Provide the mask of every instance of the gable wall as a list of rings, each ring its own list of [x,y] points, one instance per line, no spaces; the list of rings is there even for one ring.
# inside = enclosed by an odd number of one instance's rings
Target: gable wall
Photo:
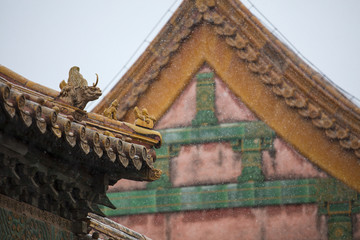
[[[163,135],[164,145],[158,150],[156,166],[162,169],[164,173],[158,181],[147,184],[141,183],[136,187],[137,191],[109,194],[121,206],[119,210],[106,212],[111,216],[128,215],[117,219],[153,233],[154,238],[165,239],[175,239],[179,236],[186,239],[223,238],[230,239],[235,235],[230,233],[241,233],[244,239],[350,239],[358,235],[358,224],[355,215],[360,211],[359,194],[318,169],[317,164],[329,173],[353,187],[357,188],[359,171],[354,151],[344,151],[342,139],[333,136],[331,141],[326,127],[329,122],[326,117],[336,117],[336,123],[342,124],[344,119],[338,119],[337,110],[342,111],[344,100],[324,83],[293,54],[276,39],[255,19],[235,1],[186,1],[140,60],[125,78],[137,76],[136,67],[141,71],[149,70],[147,74],[141,74],[140,87],[135,86],[129,98],[130,102],[146,108],[161,120],[156,125]],[[211,85],[205,75],[210,72],[215,72],[215,101],[207,106],[196,102],[204,96],[197,88],[200,79],[202,87]],[[134,118],[130,111],[123,108],[123,119],[130,121]],[[154,58],[158,59],[155,63],[149,60],[143,65],[145,57]],[[123,185],[122,190],[132,190],[135,186]],[[251,213],[258,212],[256,221],[252,222]],[[211,103],[213,93],[209,92],[206,96]],[[230,220],[232,213],[236,213],[235,221]],[[298,153],[292,145],[299,149],[305,157]],[[199,78],[196,74],[205,74]],[[351,127],[354,121],[349,121]]]
[[[236,183],[238,178],[241,174],[242,165],[241,160],[241,152],[234,151],[230,142],[218,142],[214,142],[195,144],[188,144],[180,146],[178,155],[172,158],[170,162],[170,178],[172,185],[176,187],[225,183]],[[295,151],[290,145],[286,143],[279,137],[274,137],[271,151],[267,150],[262,151],[262,169],[265,179],[271,180],[305,178],[324,177],[327,175],[322,172],[305,158]],[[247,108],[245,104],[232,93],[221,79],[215,75],[215,115],[218,120],[218,124],[259,121],[255,115]],[[166,113],[156,124],[156,129],[161,130],[187,127],[191,127],[192,121],[196,115],[196,75]],[[115,186],[110,187],[110,191],[120,191],[136,189],[146,189],[146,183],[121,180]],[[211,73],[213,71],[206,63],[197,73]]]
[[[250,189],[241,184],[248,184],[241,178],[248,162],[242,158],[255,150],[246,150],[245,146],[236,146],[230,141],[207,141],[204,134],[204,142],[194,143],[189,142],[170,147],[165,140],[163,147],[168,155],[163,159],[164,150],[157,151],[158,160],[157,167],[162,168],[166,177],[153,183],[149,184],[143,182],[137,183],[121,180],[111,190],[120,203],[121,195],[116,195],[118,191],[129,191],[123,195],[127,201],[140,201],[122,207],[125,213],[129,207],[132,215],[124,216],[118,216],[114,213],[115,220],[154,239],[218,239],[224,236],[228,239],[237,239],[241,236],[245,239],[304,239],[328,239],[328,217],[319,213],[324,211],[317,203],[317,192],[316,179],[328,178],[328,175],[321,171],[278,136],[272,135],[270,147],[260,151],[260,167],[259,171],[263,176],[264,185],[255,188],[254,195],[258,202],[249,207],[245,205],[232,205],[241,207],[223,207],[222,203],[227,201],[231,204],[230,195],[220,200],[222,190],[209,190],[223,186],[228,189],[232,188],[236,183],[241,197],[245,194],[244,190]],[[220,128],[229,124],[248,124],[261,122],[228,88],[218,76],[214,75],[215,85],[214,113],[219,122],[214,126]],[[165,133],[169,131],[193,128],[193,119],[197,117],[196,97],[197,91],[196,75],[159,122],[156,127]],[[265,184],[275,184],[286,185],[292,180],[295,186],[290,188],[290,201],[297,204],[271,203],[266,203],[268,197],[260,197],[265,193],[260,193],[265,185],[271,200],[276,198],[275,188]],[[215,194],[219,191],[219,195],[206,197],[196,190],[197,186]],[[205,66],[197,73],[201,74],[214,72],[210,67]],[[155,210],[145,210],[151,201]],[[155,200],[151,200],[145,196],[155,195]],[[309,179],[308,183],[301,183],[300,179]],[[175,200],[179,190],[182,198]],[[300,201],[296,200],[303,196],[307,198]],[[353,217],[354,227],[358,225]],[[302,186],[306,186],[306,190],[300,190]],[[174,189],[174,193],[165,189]],[[188,192],[189,198],[183,194]],[[356,227],[353,234],[357,234]],[[205,207],[210,203],[211,207]]]

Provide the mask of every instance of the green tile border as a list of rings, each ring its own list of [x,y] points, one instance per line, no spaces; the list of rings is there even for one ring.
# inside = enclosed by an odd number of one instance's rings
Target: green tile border
[[[108,216],[114,216],[147,213],[170,212],[175,212],[189,210],[200,210],[221,208],[242,207],[251,207],[271,205],[296,204],[313,203],[317,203],[316,188],[317,179],[299,179],[295,180],[269,181],[261,183],[254,182],[250,183],[214,185],[174,188],[158,190],[145,190],[125,192],[108,193],[108,196],[117,209],[113,210],[108,208],[103,208],[103,212]]]
[[[159,130],[162,135],[163,141],[166,145],[172,145],[193,144],[211,142],[235,142],[242,139],[260,139],[275,138],[276,136],[275,132],[271,129],[264,123],[261,121],[252,121],[250,122],[245,122],[231,123],[221,124],[214,126],[188,127],[171,129]],[[264,143],[263,143],[262,146],[269,145]],[[256,148],[260,150],[260,146]]]

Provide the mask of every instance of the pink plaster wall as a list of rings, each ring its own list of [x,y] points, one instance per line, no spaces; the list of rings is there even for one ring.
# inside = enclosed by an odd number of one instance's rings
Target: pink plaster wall
[[[234,154],[230,147],[219,146],[212,144],[210,149],[204,145],[184,146],[181,150],[181,155],[176,158],[172,159],[171,171],[173,182],[175,186],[216,183],[224,181],[231,182],[235,180],[235,175],[240,173],[239,167],[241,163],[233,159]],[[326,177],[326,174],[322,172],[283,141],[278,138],[274,141],[275,153],[274,157],[267,150],[263,154],[263,171],[266,179],[289,179],[293,178]],[[216,115],[220,123],[247,121],[252,121],[257,120],[256,116],[237,98],[220,78],[215,75]],[[157,124],[157,129],[171,128],[185,126],[190,126],[192,120],[196,114],[196,76],[193,79],[174,103],[168,111]],[[199,73],[214,71],[209,66],[205,65],[199,71]],[[221,174],[225,172],[230,176],[225,177]],[[225,159],[219,159],[220,154]]]
[[[241,174],[241,166],[240,155],[232,151],[231,146],[227,143],[211,143],[207,144],[182,146],[178,156],[172,159],[170,165],[171,179],[174,186],[184,186],[206,184],[212,184],[230,182],[236,182],[237,177]],[[275,155],[271,155],[268,150],[263,152],[263,172],[267,180],[282,179],[318,177],[326,177],[326,174],[317,169],[313,164],[299,154],[290,146],[278,138],[274,140]],[[157,129],[172,128],[190,126],[192,121],[196,114],[196,78],[195,76],[182,93],[167,112],[160,120],[157,124]],[[216,115],[220,123],[230,122],[249,121],[257,120],[256,116],[233,94],[222,80],[215,76],[216,98]],[[109,191],[122,191],[146,189],[146,182],[138,182],[121,180],[115,186],[110,187]],[[212,71],[210,67],[204,65],[199,72],[208,72]]]
[[[282,140],[279,137],[274,140],[275,155],[271,156],[270,151],[263,151],[263,171],[264,175],[267,180],[283,179],[302,178],[328,177],[327,175],[310,162],[304,157],[297,152],[290,146]]]
[[[239,153],[233,152],[230,143],[206,143],[208,144],[190,145],[182,146],[178,156],[171,160],[171,166],[170,170],[172,183],[174,187],[207,184],[215,184],[231,182],[236,182],[238,177],[241,173],[241,158]]]
[[[215,95],[216,103],[215,101],[216,111],[216,115],[220,123],[230,123],[242,121],[252,121],[257,120],[256,116],[230,91],[223,81],[222,82],[217,76],[215,79],[216,90],[215,91]]]
[[[146,189],[146,184],[149,182],[142,182],[129,180],[125,179],[120,179],[115,185],[111,186],[109,186],[108,192],[119,192],[126,191],[139,190]]]
[[[325,240],[327,233],[326,221],[325,217],[318,216],[317,211],[317,205],[304,205],[274,206],[259,208],[233,208],[212,210],[179,212],[170,214],[169,213],[159,214],[149,214],[129,216],[115,218],[115,220],[128,227],[136,231],[140,232],[153,239],[189,240],[194,239],[198,240],[202,239],[213,240],[223,239],[230,240],[289,240],[305,239],[310,240]]]
[[[156,129],[174,128],[177,127],[191,126],[191,121],[196,117],[196,77],[194,77],[175,101],[169,109],[156,124]],[[225,123],[243,121],[252,121],[257,120],[256,116],[232,93],[221,79],[215,76],[215,113],[220,123]],[[210,72],[212,71],[209,66],[203,66],[198,73]]]
[[[117,217],[111,218],[122,225],[142,234],[154,240],[164,240],[168,239],[166,233],[167,233],[168,225],[167,221],[168,215],[166,214],[144,214],[140,215],[133,215]]]
[[[327,239],[327,226],[325,217],[317,215],[317,205],[304,205],[270,206],[259,208],[245,208],[223,209],[155,214],[144,214],[113,218],[120,223],[134,230],[142,233],[154,239],[167,239],[171,240],[184,239],[267,239],[271,240],[292,239],[312,239],[317,240]],[[172,158],[170,162],[170,179],[174,187],[198,185],[217,184],[236,182],[241,173],[241,154],[233,151],[229,143],[206,143],[208,144],[188,145],[182,146],[177,157]],[[289,145],[279,138],[274,140],[274,153],[263,151],[263,172],[267,180],[302,178],[326,177],[327,175],[298,153]],[[193,79],[163,117],[158,122],[155,128],[160,129],[191,126],[191,122],[196,114],[196,80]],[[216,115],[220,123],[258,120],[255,115],[229,90],[224,82],[216,76]],[[121,180],[108,191],[124,191],[145,189],[147,182],[140,182]],[[354,229],[354,239],[360,239],[360,215],[356,215]],[[210,71],[210,67],[203,67],[200,72]]]
[[[185,186],[237,182],[237,178],[241,173],[241,154],[233,151],[231,147],[230,143],[206,143],[208,144],[188,145],[182,146],[177,157],[171,159],[170,168],[171,180],[174,187]],[[282,140],[279,137],[274,140],[275,155],[271,156],[268,150],[263,152],[263,174],[267,180],[275,180],[284,179],[328,177],[325,173],[320,170],[310,162]]]
[[[180,127],[191,126],[191,121],[195,118],[196,112],[196,79],[194,78],[186,87],[170,108],[157,123],[155,127],[157,129],[173,128]]]
[[[360,240],[360,213],[356,214],[354,214],[353,217],[352,221],[353,223],[353,240]]]
[[[251,240],[261,239],[261,222],[257,220],[256,216],[254,214],[252,209],[246,208],[237,208],[235,209],[225,209],[202,211],[193,211],[173,214],[170,219],[171,233],[171,240],[188,239],[186,240],[197,239],[217,240],[219,239],[236,240],[240,239]]]
[[[266,234],[266,239],[270,240],[287,239],[316,239],[320,240],[323,239],[327,239],[327,225],[325,216],[319,216],[317,212],[317,205],[316,204],[312,205],[303,205],[277,206],[272,206],[266,207],[265,217],[260,219],[264,222],[264,226]]]

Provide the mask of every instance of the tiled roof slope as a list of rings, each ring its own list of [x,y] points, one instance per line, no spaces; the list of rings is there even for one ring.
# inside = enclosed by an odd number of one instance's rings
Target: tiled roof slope
[[[102,101],[95,108],[92,112],[100,112],[115,99],[126,104],[120,107],[118,118],[128,121],[132,120],[131,110],[134,105],[145,107],[159,119],[169,108],[195,73],[205,62],[210,65],[236,95],[262,120],[311,161],[326,171],[359,191],[360,183],[360,109],[350,101],[273,35],[237,0],[185,0],[142,55]]]

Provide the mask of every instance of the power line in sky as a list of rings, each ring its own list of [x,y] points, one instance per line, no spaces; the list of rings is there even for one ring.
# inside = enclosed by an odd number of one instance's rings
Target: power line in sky
[[[265,24],[268,28],[268,30],[279,38],[282,39],[284,44],[285,44],[292,50],[308,64],[320,74],[327,81],[333,86],[339,90],[342,94],[357,106],[360,107],[360,100],[353,95],[348,92],[338,85],[333,81],[325,74],[314,64],[299,51],[288,39],[285,35],[281,33],[263,13],[250,1],[252,0],[246,0],[250,5],[249,10],[250,12],[253,8],[266,22]]]
[[[124,70],[128,69],[128,65],[132,62],[133,58],[139,53],[140,49],[142,49],[146,44],[146,48],[151,42],[153,40],[149,38],[159,26],[167,15],[169,14],[173,14],[173,10],[172,12],[171,10],[179,0],[175,0],[154,26],[145,38],[137,48],[120,70],[117,72],[110,82],[108,82],[108,83],[103,90],[103,96],[107,95],[105,93],[108,88],[112,85],[113,85],[114,81],[118,81],[120,79],[120,75],[122,74]],[[95,101],[88,104],[87,109],[91,109],[92,105],[98,101],[95,102]]]

